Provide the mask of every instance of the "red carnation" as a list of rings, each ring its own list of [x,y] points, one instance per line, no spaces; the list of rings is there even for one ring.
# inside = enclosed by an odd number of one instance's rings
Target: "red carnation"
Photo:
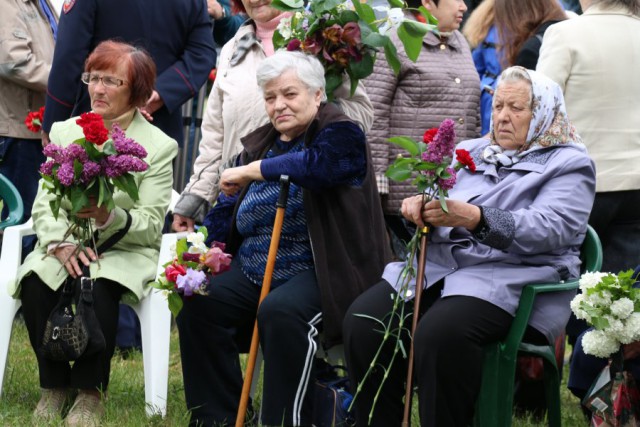
[[[473,159],[468,151],[464,149],[457,149],[456,151],[455,149],[456,156],[456,160],[462,165],[468,168],[471,172],[475,172],[476,170],[476,166],[473,160]]]
[[[76,121],[77,124],[82,127],[86,140],[97,145],[101,145],[108,140],[108,131],[104,125],[102,117],[98,114],[89,112],[90,113],[83,113]]]
[[[179,264],[175,262],[165,268],[165,275],[168,281],[171,282],[175,283],[177,279],[177,277],[186,274],[186,270],[184,266]]]
[[[39,132],[41,130],[44,113],[44,107],[40,107],[39,111],[33,112],[29,112],[24,122],[27,128],[31,131],[35,133]]]
[[[438,128],[431,128],[424,132],[423,139],[423,143],[428,143],[432,142],[438,132]]]

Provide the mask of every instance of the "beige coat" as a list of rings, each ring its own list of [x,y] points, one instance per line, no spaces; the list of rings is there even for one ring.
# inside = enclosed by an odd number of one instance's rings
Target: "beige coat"
[[[240,39],[249,33],[255,32],[255,26],[250,21],[239,28],[235,36],[222,49],[217,70],[217,76],[207,102],[202,124],[202,138],[199,145],[199,154],[195,161],[193,174],[173,212],[201,221],[218,194],[219,169],[242,150],[240,138],[268,122],[264,101],[258,87],[255,75],[258,67],[266,57],[261,45],[253,45],[242,61],[234,66],[230,66],[230,61]],[[363,88],[359,87],[353,97],[347,100],[349,93],[348,84],[342,87],[336,95],[337,102],[345,113],[365,129],[370,128],[373,118],[373,108]]]
[[[53,55],[54,43],[52,31],[48,21],[38,5],[38,0],[3,0],[0,16],[0,136],[28,139],[40,139],[39,135],[35,134],[26,128],[24,120],[29,112],[37,110],[44,105],[46,88]]]
[[[563,90],[568,114],[596,164],[596,192],[607,192],[640,189],[640,174],[638,170],[637,160],[640,156],[640,78],[638,74],[640,67],[640,17],[632,16],[620,9],[605,10],[595,4],[577,18],[564,21],[552,26],[546,31],[540,53],[537,69],[558,83]]]
[[[125,296],[133,301],[142,297],[148,289],[147,283],[155,278],[165,214],[170,201],[173,181],[172,160],[177,154],[177,142],[146,121],[140,113],[136,113],[126,132],[127,136],[144,146],[148,154],[145,160],[149,165],[149,170],[134,175],[139,189],[139,200],[135,202],[125,193],[118,190],[114,193],[116,219],[100,234],[99,244],[124,227],[126,220],[126,209],[132,217],[132,224],[127,234],[109,250],[103,253],[99,266],[95,262],[91,264],[91,277],[96,278],[106,278],[121,284],[130,290]],[[61,240],[69,225],[67,211],[70,207],[69,202],[65,203],[56,222],[48,203],[54,197],[40,188],[33,206],[32,216],[39,243],[19,269],[17,283],[27,274],[36,273],[51,289],[57,289],[67,277],[66,271],[55,256],[43,257],[49,244]],[[82,130],[75,122],[77,118],[53,124],[50,136],[53,143],[65,146],[83,136]],[[19,297],[20,288],[14,284],[8,292],[15,297]]]

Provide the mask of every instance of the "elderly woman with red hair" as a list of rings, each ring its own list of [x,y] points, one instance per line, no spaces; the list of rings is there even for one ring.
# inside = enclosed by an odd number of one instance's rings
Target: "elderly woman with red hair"
[[[65,422],[69,426],[98,425],[104,409],[102,400],[107,390],[110,373],[110,362],[114,352],[120,300],[125,297],[135,301],[145,296],[146,284],[155,277],[165,213],[171,198],[172,180],[172,161],[177,153],[177,143],[146,120],[136,109],[144,105],[154,89],[156,70],[154,62],[146,52],[128,44],[107,40],[98,45],[86,61],[82,80],[88,87],[93,112],[101,116],[108,130],[116,122],[126,135],[143,146],[147,153],[145,160],[149,166],[145,172],[134,174],[139,192],[138,200],[132,200],[125,192],[117,191],[113,194],[115,208],[92,205],[78,211],[76,217],[92,220],[93,228],[98,230],[97,246],[128,227],[128,231],[108,250],[100,253],[100,264],[96,263],[98,256],[89,246],[77,252],[78,237],[64,235],[70,224],[71,205],[64,201],[56,220],[48,203],[56,197],[40,188],[33,206],[32,216],[39,243],[21,266],[15,286],[9,290],[15,298],[21,298],[24,318],[32,347],[36,353],[42,391],[41,398],[33,414],[35,423],[54,421],[59,418],[68,398],[78,389],[78,394]],[[107,347],[91,355],[83,355],[73,363],[48,359],[38,351],[42,343],[48,316],[60,298],[66,278],[82,276],[82,265],[88,266],[93,280],[93,307]],[[83,136],[82,128],[72,119],[55,123],[50,134],[51,142],[65,147]]]

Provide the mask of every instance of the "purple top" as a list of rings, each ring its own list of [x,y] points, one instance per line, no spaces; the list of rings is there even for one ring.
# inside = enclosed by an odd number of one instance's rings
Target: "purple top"
[[[470,151],[478,169],[474,174],[465,169],[458,172],[458,183],[448,194],[451,199],[461,200],[483,207],[483,214],[490,231],[481,239],[464,228],[436,227],[431,229],[426,268],[426,285],[430,286],[441,279],[446,279],[442,296],[461,295],[477,297],[492,303],[515,316],[523,285],[534,283],[553,283],[580,275],[579,251],[586,232],[587,222],[595,195],[595,171],[593,163],[581,145],[559,145],[532,152],[512,166],[499,168],[482,160],[482,151],[490,143],[486,138],[461,142],[457,147]],[[565,326],[570,314],[569,302],[574,295],[572,291],[537,296],[530,324],[552,340]],[[389,263],[382,276],[397,289],[399,276],[404,263]],[[415,291],[415,279],[409,289],[408,299],[412,297]]]

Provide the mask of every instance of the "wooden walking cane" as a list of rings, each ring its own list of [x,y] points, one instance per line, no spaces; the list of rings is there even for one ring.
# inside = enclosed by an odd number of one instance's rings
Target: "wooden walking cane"
[[[272,277],[274,269],[286,207],[289,190],[289,175],[281,175],[280,182],[279,198],[276,204],[276,213],[264,276],[261,291],[257,308],[270,291]],[[235,427],[242,427],[244,424],[252,380],[255,367],[259,343],[257,317],[256,317],[246,369],[239,407]]]
[[[408,367],[406,383],[404,414],[403,416],[402,427],[408,427],[411,414],[413,365],[414,353],[414,337],[418,321],[420,310],[420,304],[425,274],[425,270],[427,246],[427,238],[429,230],[429,226],[424,226],[420,231],[420,253],[418,261],[418,266],[416,280],[416,286],[414,300],[414,306],[411,333],[411,343],[408,362]]]

